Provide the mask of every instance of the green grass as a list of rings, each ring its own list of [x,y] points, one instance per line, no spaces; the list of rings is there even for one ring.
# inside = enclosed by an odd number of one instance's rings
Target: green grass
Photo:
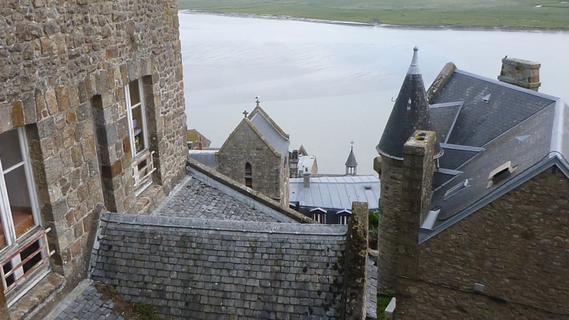
[[[569,29],[569,4],[556,0],[418,0],[267,0],[178,0],[180,9],[200,10],[217,13],[252,14],[261,15],[290,16],[300,18],[394,24],[398,25],[423,26],[487,27],[553,29]],[[543,7],[537,8],[538,3]]]
[[[384,318],[384,311],[387,307],[392,297],[383,295],[378,295],[377,300],[377,312],[376,310],[378,320],[383,320]]]

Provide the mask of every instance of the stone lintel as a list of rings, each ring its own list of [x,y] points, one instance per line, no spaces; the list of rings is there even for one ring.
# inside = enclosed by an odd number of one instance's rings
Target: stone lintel
[[[367,203],[359,202],[353,202],[352,207],[352,215],[348,223],[348,231],[345,251],[344,256],[344,287],[343,291],[344,295],[344,319],[362,320],[366,318],[367,262],[368,226],[368,207]]]

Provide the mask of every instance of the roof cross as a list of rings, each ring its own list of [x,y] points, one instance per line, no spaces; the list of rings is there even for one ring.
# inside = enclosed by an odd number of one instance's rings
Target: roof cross
[[[255,97],[256,106],[259,107],[261,102],[260,99],[260,97],[258,96]]]
[[[242,114],[244,115],[244,118],[247,118],[248,113],[245,109]]]

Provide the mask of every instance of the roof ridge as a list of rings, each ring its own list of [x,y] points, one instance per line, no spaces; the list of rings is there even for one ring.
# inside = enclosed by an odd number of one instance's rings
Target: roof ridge
[[[260,105],[257,105],[250,114],[249,114],[247,118],[251,120],[252,120],[253,116],[258,113],[265,118],[278,134],[286,140],[289,141],[289,135],[276,123]]]
[[[561,98],[550,95],[529,89],[524,88],[519,86],[507,83],[501,81],[476,74],[457,68],[454,72],[475,78],[480,80],[485,81],[502,86],[531,95],[554,101],[556,101]]]
[[[248,125],[253,131],[263,142],[275,156],[279,157],[283,156],[287,156],[285,155],[281,155],[263,136],[259,131],[251,120],[247,118],[243,118],[233,131],[231,133],[219,150],[220,153],[224,149],[229,140],[234,136],[239,128],[244,125]]]
[[[274,222],[240,221],[232,220],[221,220],[190,218],[155,215],[129,214],[121,214],[109,212],[101,214],[101,221],[108,223],[169,228],[209,230],[245,233],[280,234],[307,236],[317,236],[344,237],[347,233],[347,227],[339,225],[309,224],[288,223]]]

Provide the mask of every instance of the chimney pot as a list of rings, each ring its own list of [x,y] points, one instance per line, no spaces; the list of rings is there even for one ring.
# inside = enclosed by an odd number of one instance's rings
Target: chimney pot
[[[304,183],[304,188],[309,188],[310,186],[310,178],[311,174],[307,167],[306,168],[305,166],[303,175]]]

